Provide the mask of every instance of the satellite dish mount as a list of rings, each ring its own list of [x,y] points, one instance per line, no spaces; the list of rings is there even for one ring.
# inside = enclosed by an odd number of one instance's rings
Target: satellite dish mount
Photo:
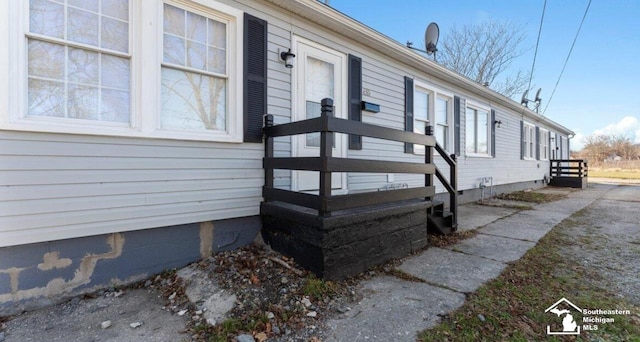
[[[406,46],[411,49],[419,51],[434,56],[434,61],[437,61],[436,56],[436,52],[438,51],[437,47],[437,43],[439,38],[439,27],[435,22],[431,22],[428,26],[425,32],[425,42],[426,50],[417,49],[413,47],[413,43],[407,40]]]
[[[539,109],[542,101],[540,96],[542,88],[539,88],[537,92],[536,91],[535,99],[533,100],[527,98],[529,89],[528,91],[527,89],[523,94],[521,100],[521,104],[528,108],[528,102],[534,102],[535,106],[534,105],[534,110],[538,113],[539,113]]]

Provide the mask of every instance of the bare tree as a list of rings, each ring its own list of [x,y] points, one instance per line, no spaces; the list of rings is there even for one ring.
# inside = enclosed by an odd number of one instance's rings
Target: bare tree
[[[632,160],[638,158],[638,149],[633,143],[630,138],[620,135],[616,136],[611,136],[611,146],[612,152],[619,156],[624,160]]]
[[[504,74],[509,68],[514,60],[523,55],[525,51],[519,47],[525,39],[524,28],[509,22],[490,21],[477,24],[468,24],[461,27],[454,26],[440,42],[438,54],[438,62],[451,69],[481,84],[488,84],[490,88],[508,97],[521,93],[527,88],[530,73],[522,70],[508,75]]]

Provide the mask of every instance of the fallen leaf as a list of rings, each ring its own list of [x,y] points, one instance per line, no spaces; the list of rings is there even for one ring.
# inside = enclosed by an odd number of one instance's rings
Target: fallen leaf
[[[263,342],[267,340],[267,334],[263,332],[260,332],[254,336],[257,340],[259,342]]]

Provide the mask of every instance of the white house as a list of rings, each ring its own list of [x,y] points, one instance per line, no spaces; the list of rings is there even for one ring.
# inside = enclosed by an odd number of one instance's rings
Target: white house
[[[426,125],[433,125],[437,142],[458,158],[458,186],[463,202],[478,199],[483,182],[491,178],[494,193],[543,186],[549,177],[550,159],[568,159],[570,130],[465,77],[451,71],[320,2],[312,0],[5,0],[0,2],[0,68],[0,300],[0,313],[12,312],[112,283],[129,282],[168,268],[181,266],[217,251],[250,243],[261,228],[260,209],[264,180],[262,127],[264,114],[274,115],[276,125],[318,116],[320,98],[334,99],[334,116],[395,129],[423,132]],[[366,138],[348,140],[346,135],[335,135],[335,156],[397,161],[424,161],[424,148]],[[343,173],[333,178],[335,193],[368,192],[391,186],[414,187],[424,182],[424,177],[398,173]],[[305,156],[317,153],[317,135],[275,139],[276,156]],[[275,187],[297,191],[317,191],[317,176],[306,172],[275,170]],[[284,65],[287,52],[294,54],[292,69]],[[361,110],[363,102],[374,106]],[[437,157],[434,163],[445,168]]]

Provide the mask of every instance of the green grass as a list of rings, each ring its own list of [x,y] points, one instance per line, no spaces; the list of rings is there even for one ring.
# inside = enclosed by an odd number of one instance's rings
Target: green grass
[[[562,230],[575,223],[570,219],[563,222],[545,237],[519,261],[507,267],[498,278],[491,281],[469,296],[465,304],[458,310],[444,317],[442,322],[432,329],[422,332],[419,336],[420,341],[522,341],[543,340],[556,341],[567,340],[546,336],[545,331],[549,317],[544,311],[548,306],[565,297],[583,308],[612,308],[629,309],[634,313],[630,316],[615,316],[615,324],[599,324],[599,330],[593,332],[583,331],[580,336],[568,340],[640,341],[640,319],[637,315],[638,310],[606,289],[598,288],[582,280],[599,276],[593,270],[582,267],[579,260],[569,260],[562,254],[562,249],[575,243],[571,237],[562,234]],[[482,322],[478,315],[483,315],[486,321]]]
[[[628,179],[636,179],[640,180],[640,170],[633,170],[611,169],[591,169],[587,172],[589,177],[600,178]]]
[[[310,297],[311,299],[318,300],[336,293],[336,286],[333,282],[320,279],[313,276],[311,276],[306,279],[303,290],[303,294]]]

